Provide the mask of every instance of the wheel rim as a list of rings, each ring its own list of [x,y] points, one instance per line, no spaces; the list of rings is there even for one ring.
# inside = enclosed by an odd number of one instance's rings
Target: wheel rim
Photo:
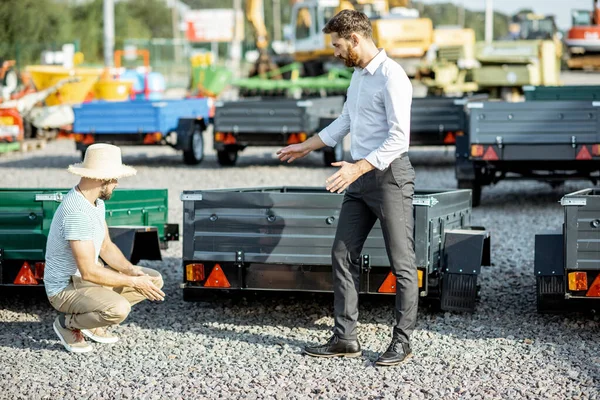
[[[194,156],[197,159],[201,159],[203,154],[203,141],[200,132],[196,131],[195,131],[193,135],[193,141],[192,145]]]

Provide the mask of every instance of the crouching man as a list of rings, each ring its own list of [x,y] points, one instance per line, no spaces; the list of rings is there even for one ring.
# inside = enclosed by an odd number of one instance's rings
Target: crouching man
[[[121,323],[128,315],[133,305],[145,299],[156,301],[164,300],[162,276],[157,271],[132,265],[110,238],[105,220],[105,208],[104,201],[109,200],[118,183],[118,179],[136,174],[136,169],[122,164],[120,148],[106,144],[94,144],[87,149],[84,162],[69,166],[68,171],[81,177],[79,184],[65,195],[52,220],[47,242],[44,278],[46,292],[51,304],[60,314],[53,323],[53,328],[61,342],[68,351],[80,353],[91,351],[93,346],[86,342],[85,337],[99,343],[114,343],[119,339],[107,331],[107,327]],[[106,267],[99,258],[106,262]]]

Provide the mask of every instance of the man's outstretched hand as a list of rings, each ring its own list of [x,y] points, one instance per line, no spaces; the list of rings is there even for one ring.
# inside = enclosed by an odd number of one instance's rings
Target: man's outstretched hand
[[[278,157],[281,161],[287,161],[289,164],[295,160],[306,156],[310,151],[304,143],[299,143],[297,144],[293,144],[281,149],[276,153]]]

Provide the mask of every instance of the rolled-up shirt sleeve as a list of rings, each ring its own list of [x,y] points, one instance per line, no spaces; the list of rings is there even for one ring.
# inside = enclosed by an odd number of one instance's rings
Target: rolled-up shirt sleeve
[[[400,156],[403,152],[408,150],[407,146],[409,141],[410,130],[410,118],[412,98],[412,86],[409,80],[401,77],[394,76],[390,76],[387,81],[383,93],[385,110],[389,131],[388,136],[384,142],[376,149],[364,158],[376,168],[380,170],[384,170],[390,165],[392,161]]]
[[[318,134],[320,138],[327,146],[334,147],[338,143],[349,133],[350,127],[350,118],[346,102],[343,107],[341,115]]]

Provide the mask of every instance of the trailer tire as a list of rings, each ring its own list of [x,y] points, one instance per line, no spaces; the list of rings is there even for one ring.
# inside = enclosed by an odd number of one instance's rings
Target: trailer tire
[[[238,156],[238,151],[236,150],[230,150],[226,149],[224,150],[220,150],[217,152],[217,156],[218,162],[221,166],[232,166],[236,164]]]
[[[328,148],[323,151],[324,162],[326,166],[331,166],[332,163],[342,161],[344,158],[344,152],[343,143],[339,142],[333,149]]]
[[[24,129],[24,137],[25,139],[29,139],[36,138],[37,136],[37,128],[33,126],[33,124],[29,121],[25,120],[23,121]]]
[[[477,208],[480,204],[481,198],[481,191],[482,189],[481,184],[474,180],[458,180],[458,189],[468,189],[472,190],[472,206]]]
[[[183,160],[185,164],[190,165],[198,165],[203,161],[204,157],[204,148],[203,131],[199,125],[193,124],[191,132],[188,136],[189,144],[188,142],[187,150],[183,150]]]

